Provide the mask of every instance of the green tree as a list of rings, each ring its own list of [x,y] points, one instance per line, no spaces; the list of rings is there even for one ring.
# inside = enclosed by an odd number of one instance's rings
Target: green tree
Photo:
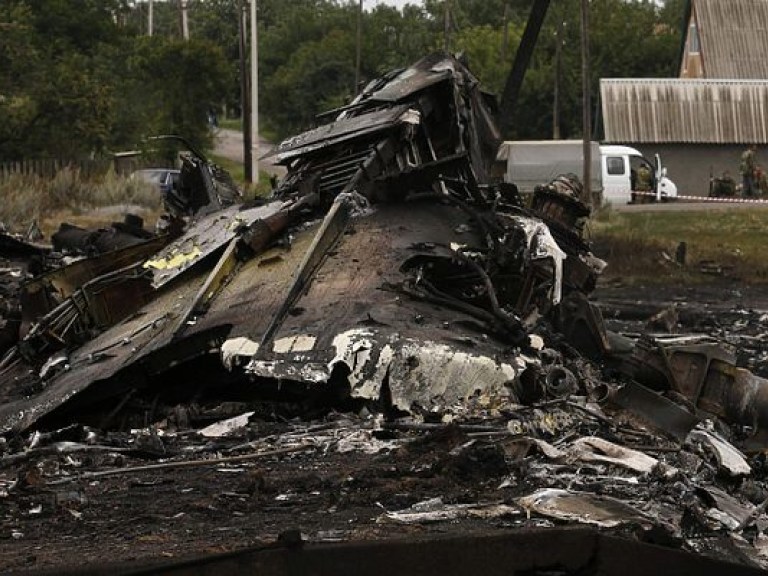
[[[112,14],[121,7],[119,3],[76,0],[70,3],[58,0],[44,3],[18,0],[3,3],[0,14],[4,30],[0,37],[0,70],[4,71],[0,76],[1,113],[0,122],[0,154],[3,158],[16,159],[31,155],[54,155],[90,152],[102,148],[109,130],[110,114],[110,88],[90,65],[91,55],[97,53],[102,39],[110,37],[116,30]]]
[[[244,0],[195,0],[190,3],[191,42],[181,42],[176,2],[155,2],[155,36],[146,38],[147,3],[118,0],[5,0],[0,5],[0,151],[3,159],[39,154],[56,154],[62,151],[92,153],[134,145],[140,137],[159,132],[177,132],[205,145],[209,138],[204,117],[208,108],[225,100],[231,105],[239,104],[238,23]],[[357,1],[349,0],[259,0],[260,124],[283,136],[310,126],[319,112],[346,103],[354,94]],[[382,4],[364,12],[361,75],[365,82],[391,69],[406,66],[443,45],[446,1],[451,15],[451,51],[465,54],[471,69],[486,89],[499,94],[507,78],[530,8],[530,0],[425,0],[423,5],[410,4],[400,10]],[[669,76],[676,70],[685,0],[668,0],[661,9],[648,0],[590,0],[593,111],[596,107],[599,77]],[[581,105],[579,0],[553,1],[543,28],[515,110],[515,138],[544,138],[551,137],[556,45],[562,41],[560,81],[562,137],[578,137],[581,132]],[[559,23],[566,22],[561,38],[554,35]]]
[[[291,57],[287,63],[279,68],[274,74],[265,81],[266,89],[262,91],[264,108],[270,112],[265,119],[269,127],[282,137],[305,128],[313,123],[318,113],[343,105],[351,99],[354,80],[354,62],[349,58],[350,50],[354,50],[354,37],[337,30],[316,41],[304,43]]]
[[[680,32],[666,25],[661,17],[661,11],[654,3],[642,0],[590,0],[590,61],[593,122],[600,122],[594,113],[599,111],[599,79],[607,77],[668,77],[675,72]],[[514,111],[517,138],[551,138],[554,79],[555,32],[558,21],[565,22],[562,53],[561,100],[561,128],[563,137],[581,137],[581,91],[580,0],[563,0],[549,13],[534,53],[534,57],[522,88],[518,109]]]
[[[220,49],[204,40],[183,40],[145,37],[137,40],[134,51],[126,61],[123,71],[121,89],[116,96],[120,112],[115,119],[114,145],[127,145],[144,137],[161,133],[182,135],[198,146],[207,148],[211,143],[206,121],[208,109],[219,101],[226,90],[228,76],[226,62]]]
[[[141,137],[160,132],[177,132],[201,146],[210,143],[206,119],[207,108],[222,99],[227,86],[227,63],[220,48],[201,39],[188,42],[162,36],[147,37],[138,35],[137,8],[131,9],[124,0],[8,0],[0,4],[0,159],[14,159],[44,156],[71,156],[97,154],[136,144]]]
[[[38,113],[37,102],[31,95],[35,88],[42,80],[39,73],[42,55],[33,41],[33,27],[31,10],[20,2],[10,2],[0,5],[0,74],[0,158],[16,159],[20,156],[15,152],[22,147],[24,140]]]

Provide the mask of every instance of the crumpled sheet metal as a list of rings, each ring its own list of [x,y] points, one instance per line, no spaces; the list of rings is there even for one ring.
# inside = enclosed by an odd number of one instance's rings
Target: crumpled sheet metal
[[[529,449],[533,446],[547,458],[560,462],[573,462],[598,463],[620,467],[646,476],[656,473],[665,478],[670,479],[680,474],[678,469],[640,451],[617,444],[596,436],[583,436],[570,443],[557,447],[539,438],[525,437],[517,439],[510,444],[509,448],[525,455]]]
[[[174,340],[174,325],[205,280],[205,269],[187,271],[182,282],[167,284],[147,306],[70,354],[67,369],[49,379],[40,395],[0,406],[1,432],[25,428],[96,383],[119,395],[126,386],[141,386],[173,366],[212,352],[224,350],[225,362],[246,365],[242,353],[259,354],[251,375],[309,383],[326,382],[338,351],[333,342],[340,334],[358,334],[362,328],[376,334],[379,348],[363,369],[373,380],[356,382],[354,393],[364,398],[375,395],[389,365],[385,358],[391,353],[393,360],[389,376],[394,386],[391,393],[404,406],[416,401],[428,406],[442,405],[479,389],[506,395],[505,384],[516,377],[523,367],[513,354],[504,359],[498,342],[484,335],[488,332],[476,318],[403,295],[396,288],[403,279],[400,265],[427,243],[447,246],[459,240],[475,249],[480,239],[454,231],[468,220],[467,214],[454,206],[422,202],[382,205],[353,221],[354,233],[347,234],[321,264],[308,287],[278,329],[270,350],[258,350],[257,345],[290,287],[294,273],[316,233],[317,222],[296,233],[290,250],[275,248],[244,263],[200,317],[191,319],[182,337]],[[356,361],[342,345],[338,346],[352,373],[360,372],[362,355]],[[463,380],[434,381],[432,374]],[[457,325],[478,327],[456,333]],[[226,229],[233,219],[217,220]],[[350,345],[361,347],[360,337]],[[413,385],[412,394],[404,389]]]
[[[678,337],[647,337],[640,338],[628,363],[628,373],[643,385],[659,390],[670,389],[686,397],[698,409],[696,414],[714,415],[732,424],[738,424],[751,429],[751,434],[743,443],[746,450],[763,450],[768,443],[768,380],[737,366],[735,349],[710,337],[697,335]]]
[[[464,65],[446,53],[437,52],[427,56],[405,69],[396,71],[370,83],[356,99],[342,110],[332,122],[286,140],[274,151],[283,163],[298,159],[312,164],[318,154],[342,152],[340,144],[347,146],[355,139],[357,148],[350,147],[355,151],[377,148],[384,143],[387,129],[391,134],[396,125],[411,125],[412,131],[405,126],[405,137],[395,136],[397,143],[385,156],[389,159],[380,168],[390,176],[398,178],[414,168],[418,171],[431,163],[447,161],[440,171],[445,175],[455,174],[458,167],[466,168],[479,183],[487,183],[501,138],[493,117],[476,79]],[[375,134],[379,136],[379,143],[369,141]],[[430,153],[412,153],[418,147]],[[395,156],[400,156],[398,163],[391,162]],[[293,174],[289,173],[286,182],[291,182]],[[422,134],[412,139],[416,131]],[[423,124],[423,130],[415,129]]]
[[[327,124],[284,140],[268,154],[264,158],[271,157],[277,155],[277,162],[283,164],[288,163],[295,158],[318,149],[339,144],[350,138],[357,138],[377,132],[392,129],[407,121],[409,108],[406,104],[370,113],[360,117],[342,118],[331,124]]]
[[[381,397],[383,385],[387,384],[392,405],[400,410],[409,411],[416,405],[429,410],[442,410],[476,395],[483,395],[489,404],[510,402],[512,383],[527,366],[526,359],[518,353],[507,358],[490,350],[484,354],[433,341],[405,336],[402,331],[395,332],[381,328],[348,330],[335,336],[330,350],[317,352],[310,349],[280,348],[289,360],[281,360],[277,345],[269,361],[253,359],[246,368],[247,373],[260,377],[305,381],[318,383],[330,380],[332,372],[342,366],[349,374],[348,379],[353,397],[376,400]],[[438,333],[433,336],[450,337],[450,332]],[[303,337],[306,342],[312,341],[311,337]]]
[[[551,302],[555,305],[559,304],[562,299],[563,275],[563,263],[567,255],[557,243],[547,225],[540,221],[520,216],[511,217],[525,232],[527,239],[528,256],[532,261],[539,260],[550,260],[554,268],[554,281],[551,292]]]
[[[583,492],[574,492],[566,490],[550,488],[545,488],[518,499],[518,504],[527,511],[534,512],[556,519],[594,525],[604,528],[612,528],[628,523],[638,523],[644,525],[652,525],[654,521],[636,508],[624,502],[613,497]]]
[[[354,221],[355,233],[345,237],[321,266],[307,291],[295,305],[302,313],[288,317],[276,336],[271,350],[258,350],[258,332],[251,339],[226,341],[223,346],[226,363],[245,364],[244,352],[256,355],[245,370],[254,377],[298,381],[318,384],[329,380],[335,368],[346,368],[353,397],[378,399],[386,379],[393,405],[409,411],[414,403],[426,408],[444,407],[479,392],[506,399],[511,395],[508,386],[526,366],[526,360],[516,353],[505,358],[494,341],[485,341],[481,332],[462,340],[456,337],[454,325],[461,320],[472,321],[460,312],[442,313],[433,306],[381,288],[401,282],[400,265],[428,240],[435,244],[448,245],[460,236],[454,231],[467,216],[453,207],[415,203],[409,207],[382,206],[366,217]],[[401,217],[405,208],[410,214],[408,221]],[[461,234],[460,239],[468,242],[467,234]]]
[[[685,441],[690,444],[698,444],[714,455],[721,470],[725,471],[728,475],[736,477],[750,475],[752,471],[744,455],[729,442],[716,433],[707,429],[701,424],[692,430]]]
[[[266,205],[243,210],[238,206],[231,206],[194,222],[182,236],[145,261],[144,267],[151,270],[153,274],[152,284],[154,288],[159,288],[176,278],[196,263],[224,246],[246,226],[258,220],[267,218],[280,210],[286,204],[283,202],[273,202]]]
[[[363,99],[368,94],[372,100],[382,102],[396,102],[414,93],[418,92],[447,79],[456,74],[456,68],[452,62],[439,53],[435,53],[423,59],[398,73],[393,79],[382,86],[375,80],[365,88],[361,97],[356,98],[353,104]]]
[[[574,441],[570,447],[570,454],[579,461],[588,462],[598,462],[620,466],[644,474],[650,474],[657,470],[661,476],[672,478],[678,474],[678,470],[642,452],[618,445],[598,437],[583,437]]]
[[[162,293],[138,313],[112,327],[69,354],[65,367],[47,380],[41,392],[34,396],[0,404],[0,433],[23,430],[33,425],[36,421],[68,403],[93,386],[97,389],[104,385],[110,395],[119,395],[125,391],[124,386],[110,380],[124,370],[135,364],[136,369],[130,377],[132,385],[139,386],[146,377],[142,363],[149,361],[150,354],[158,345],[170,343],[172,323],[170,319],[184,308],[183,303],[192,298],[203,279],[199,277],[177,286],[175,290]],[[176,356],[177,361],[186,360],[182,350]],[[194,354],[199,355],[201,350],[195,350]],[[203,348],[199,343],[195,348]]]
[[[387,511],[377,519],[377,523],[385,523],[390,522],[406,524],[425,524],[437,522],[456,521],[466,518],[485,519],[519,516],[521,512],[518,508],[501,503],[449,504],[445,504],[440,497],[417,503],[406,509],[395,511]]]

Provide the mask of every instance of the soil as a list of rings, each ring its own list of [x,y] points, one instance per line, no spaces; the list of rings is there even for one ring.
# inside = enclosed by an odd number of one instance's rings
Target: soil
[[[461,531],[521,524],[521,518],[482,522],[443,523],[430,526],[409,526],[376,523],[385,510],[396,510],[439,496],[447,503],[503,501],[511,496],[499,486],[509,470],[498,453],[451,456],[448,452],[468,439],[457,431],[430,435],[417,444],[375,455],[315,451],[236,464],[149,472],[136,472],[95,480],[80,480],[53,487],[38,485],[34,477],[5,501],[0,539],[0,563],[7,571],[28,568],[70,568],[87,564],[187,557],[227,551],[275,541],[281,533],[297,529],[312,541],[367,540],[434,531]],[[99,457],[63,457],[47,463],[61,473],[147,464],[137,458],[110,455]],[[272,426],[272,433],[295,430],[295,425]],[[20,470],[19,477],[27,478],[32,467]]]
[[[459,521],[412,524],[382,522],[386,511],[400,510],[439,496],[445,504],[500,502],[515,506],[516,497],[530,490],[529,472],[522,463],[518,469],[494,440],[450,427],[436,431],[380,431],[377,438],[360,442],[359,446],[394,440],[394,444],[371,455],[358,450],[342,453],[337,450],[338,440],[328,440],[328,429],[370,429],[373,416],[366,413],[342,415],[332,413],[314,422],[257,417],[238,436],[221,439],[204,438],[188,432],[160,435],[97,433],[96,444],[121,448],[122,452],[94,451],[50,455],[11,464],[0,461],[0,568],[12,572],[43,569],[62,570],[107,563],[126,563],[194,557],[274,542],[281,533],[297,529],[310,541],[372,540],[436,533],[453,533],[553,525],[553,521],[517,513],[489,519],[463,518]],[[660,309],[675,304],[691,312],[689,328],[709,326],[709,332],[722,333],[751,308],[750,318],[759,318],[768,307],[768,289],[720,284],[692,287],[605,286],[593,298],[615,314],[605,314],[610,328],[629,329],[648,325],[644,313],[619,315],[616,310]],[[134,467],[181,459],[192,460],[231,456],[286,446],[277,441],[289,435],[297,442],[313,441],[316,446],[292,453],[195,467],[130,471]],[[121,470],[113,475],[88,478],[85,472]],[[538,486],[558,484],[538,473]],[[77,436],[89,432],[78,427]]]

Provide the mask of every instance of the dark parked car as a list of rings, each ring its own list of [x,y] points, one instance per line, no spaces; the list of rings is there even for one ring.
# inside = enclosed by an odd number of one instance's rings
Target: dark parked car
[[[180,176],[180,170],[176,169],[160,168],[149,168],[134,171],[130,177],[140,179],[156,187],[161,193],[164,196],[173,190],[178,184]]]

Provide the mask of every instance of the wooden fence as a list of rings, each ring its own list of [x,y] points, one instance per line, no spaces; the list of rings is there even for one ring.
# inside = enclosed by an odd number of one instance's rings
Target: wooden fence
[[[98,159],[61,159],[45,158],[43,159],[30,159],[12,162],[0,162],[0,178],[4,178],[14,174],[35,175],[42,177],[53,177],[59,171],[66,167],[78,171],[84,177],[104,175],[113,164],[113,160],[108,158]]]

